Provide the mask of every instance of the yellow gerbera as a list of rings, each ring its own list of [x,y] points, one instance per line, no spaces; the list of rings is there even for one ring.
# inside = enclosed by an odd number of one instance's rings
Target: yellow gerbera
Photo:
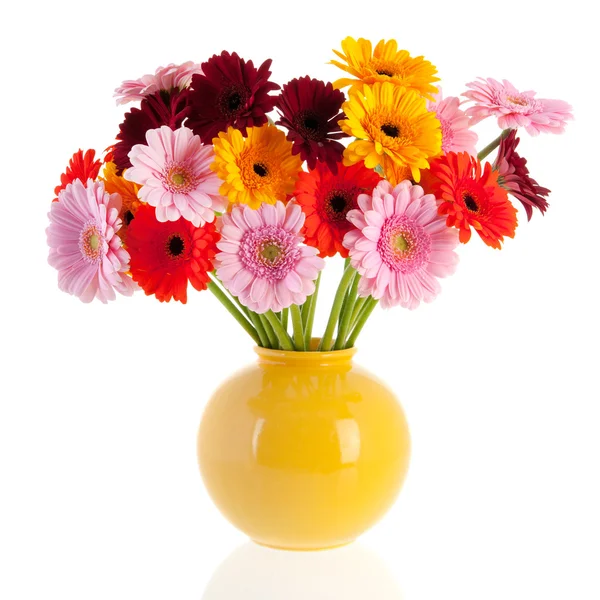
[[[227,132],[220,132],[218,138],[213,139],[216,158],[211,167],[224,182],[221,186],[219,192],[222,196],[227,196],[232,203],[245,203],[255,210],[263,203],[273,204],[278,200],[285,201],[288,195],[292,193],[302,165],[301,156],[292,154],[292,143],[287,141],[285,133],[273,125],[267,124],[260,127],[248,127],[246,139],[239,130],[229,127]]]
[[[366,167],[373,169],[381,164],[386,175],[390,169],[390,161],[396,164],[395,168],[408,167],[415,182],[420,180],[420,169],[429,167],[428,159],[441,153],[442,136],[440,123],[433,112],[427,112],[426,102],[417,92],[389,83],[377,83],[372,86],[364,86],[362,91],[350,90],[349,99],[342,107],[348,119],[338,122],[344,132],[358,139],[350,144],[344,152],[344,165],[349,166],[363,160]]]
[[[115,162],[106,162],[100,179],[104,181],[105,189],[108,193],[119,193],[122,199],[122,207],[119,216],[124,224],[119,231],[119,235],[123,240],[126,233],[127,227],[135,215],[139,207],[143,204],[138,197],[138,192],[141,186],[133,182],[127,180],[117,174],[117,168]]]
[[[355,79],[349,78],[341,78],[334,82],[334,88],[341,88],[351,85],[357,88],[357,83],[368,84],[373,84],[377,82],[390,82],[416,91],[432,100],[437,89],[432,83],[440,80],[434,75],[438,72],[435,66],[421,56],[414,58],[405,50],[399,50],[396,40],[380,40],[374,50],[370,41],[362,38],[357,41],[351,37],[347,37],[342,43],[343,53],[333,50],[346,64],[333,60],[329,63],[335,65],[354,76]]]

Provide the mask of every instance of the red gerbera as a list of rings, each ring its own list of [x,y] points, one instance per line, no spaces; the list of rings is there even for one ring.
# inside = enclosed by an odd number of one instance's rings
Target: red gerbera
[[[512,129],[506,138],[502,138],[493,168],[498,171],[498,180],[499,184],[522,203],[530,220],[533,213],[533,207],[539,209],[542,214],[548,209],[548,203],[544,196],[550,195],[550,190],[539,185],[536,180],[530,177],[526,159],[515,152],[520,140],[516,135],[517,131]]]
[[[217,251],[216,244],[220,237],[213,223],[207,223],[201,227],[196,227],[190,222],[182,218],[174,222],[158,222],[155,215],[155,209],[148,205],[141,205],[129,226],[127,236],[127,250],[130,255],[130,270],[133,278],[144,290],[147,295],[154,294],[159,301],[167,302],[172,299],[187,303],[187,285],[189,281],[195,289],[200,291],[206,289],[209,279],[208,273],[213,270],[213,259]]]
[[[321,257],[332,256],[339,252],[342,257],[348,257],[348,250],[342,244],[344,236],[353,226],[346,218],[348,211],[357,208],[357,198],[359,194],[371,192],[382,179],[374,170],[367,169],[362,162],[349,167],[339,164],[336,173],[332,173],[323,163],[318,163],[315,169],[308,172],[301,172],[295,188],[294,194],[306,217],[305,223],[301,232],[305,235],[305,244],[318,248]]]
[[[65,189],[68,184],[78,179],[85,185],[89,179],[96,180],[102,163],[100,159],[94,160],[95,156],[95,150],[91,149],[86,151],[85,155],[81,149],[72,156],[69,162],[65,172],[60,176],[61,184],[55,188],[54,192],[58,197],[61,190]],[[57,196],[53,201],[59,201]]]
[[[113,146],[113,159],[119,172],[132,166],[128,156],[132,147],[137,144],[146,144],[146,132],[151,129],[156,129],[164,125],[174,130],[181,126],[189,111],[187,104],[188,90],[175,89],[170,91],[160,91],[148,96],[142,100],[139,108],[132,108],[130,112],[126,113],[123,123],[119,126],[120,132],[117,137],[118,142]]]
[[[344,92],[334,89],[332,84],[305,76],[291,81],[283,86],[283,90],[274,105],[279,109],[281,118],[276,125],[282,125],[288,129],[287,139],[293,143],[293,154],[300,154],[302,159],[307,161],[308,168],[314,169],[318,161],[326,162],[333,172],[342,158],[344,146],[336,140],[347,137],[347,134],[341,131],[338,120],[347,118],[340,108],[345,100]]]
[[[431,167],[429,172],[424,172],[423,187],[441,201],[438,208],[439,215],[447,215],[446,225],[459,228],[459,238],[462,243],[468,242],[471,236],[471,226],[475,229],[483,241],[489,246],[500,249],[504,236],[514,237],[517,221],[517,211],[508,199],[507,193],[498,183],[498,173],[493,171],[490,163],[486,163],[482,173],[481,161],[465,152],[459,153],[450,152],[443,156],[430,161]]]
[[[195,74],[192,78],[190,98],[191,113],[186,124],[195,134],[199,135],[203,143],[211,143],[213,138],[230,126],[240,130],[245,135],[246,127],[261,126],[268,121],[266,113],[272,111],[275,99],[269,92],[279,89],[279,85],[269,82],[271,59],[266,60],[257,70],[251,60],[247,62],[235,53],[223,52],[219,55],[215,55],[206,62],[201,65],[202,74]]]

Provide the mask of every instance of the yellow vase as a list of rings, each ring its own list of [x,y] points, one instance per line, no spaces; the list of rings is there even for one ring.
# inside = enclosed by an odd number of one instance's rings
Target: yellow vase
[[[366,370],[353,364],[354,349],[326,352],[293,352],[256,348],[259,361],[235,374],[222,384],[210,400],[203,415],[198,435],[198,459],[204,483],[215,504],[229,521],[256,542],[271,547],[294,550],[312,550],[330,548],[350,543],[379,520],[395,501],[406,475],[410,452],[409,431],[402,408],[390,389]]]

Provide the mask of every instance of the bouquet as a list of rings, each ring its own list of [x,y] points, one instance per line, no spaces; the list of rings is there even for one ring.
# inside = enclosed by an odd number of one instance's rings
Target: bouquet
[[[535,210],[546,213],[550,191],[531,177],[526,159],[517,152],[519,127],[531,135],[563,132],[573,113],[565,101],[538,98],[533,91],[520,91],[507,81],[480,78],[468,84],[462,97],[442,97],[435,66],[423,57],[413,57],[393,40],[377,42],[347,37],[330,63],[345,73],[332,83],[302,75],[280,86],[270,80],[271,59],[258,66],[226,50],[202,63],[171,64],[135,80],[125,81],[115,92],[117,104],[139,103],[125,114],[114,143],[98,158],[94,150],[75,152],[55,191],[47,233],[50,265],[57,269],[59,288],[87,302],[97,299],[103,302],[141,290],[162,302],[187,302],[188,283],[197,291],[210,290],[259,346],[294,351],[337,350],[352,347],[376,305],[413,309],[440,294],[440,279],[452,274],[458,263],[457,247],[474,239],[473,232],[488,246],[499,250],[506,237],[514,238],[519,203],[530,220]],[[327,258],[340,255],[346,264],[319,345],[311,343],[321,275]],[[486,118],[496,119],[501,133],[478,153],[475,125]],[[494,161],[482,162],[495,150]]]

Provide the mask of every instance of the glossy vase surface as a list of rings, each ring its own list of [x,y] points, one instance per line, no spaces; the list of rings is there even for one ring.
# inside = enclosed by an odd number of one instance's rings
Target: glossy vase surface
[[[369,372],[353,363],[354,349],[326,352],[293,352],[256,348],[258,362],[234,374],[216,390],[205,409],[198,435],[198,459],[203,479],[210,496],[225,517],[257,543],[272,547],[293,550],[314,550],[334,547],[350,543],[380,519],[396,499],[406,475],[410,452],[409,431],[401,405],[389,388]]]

